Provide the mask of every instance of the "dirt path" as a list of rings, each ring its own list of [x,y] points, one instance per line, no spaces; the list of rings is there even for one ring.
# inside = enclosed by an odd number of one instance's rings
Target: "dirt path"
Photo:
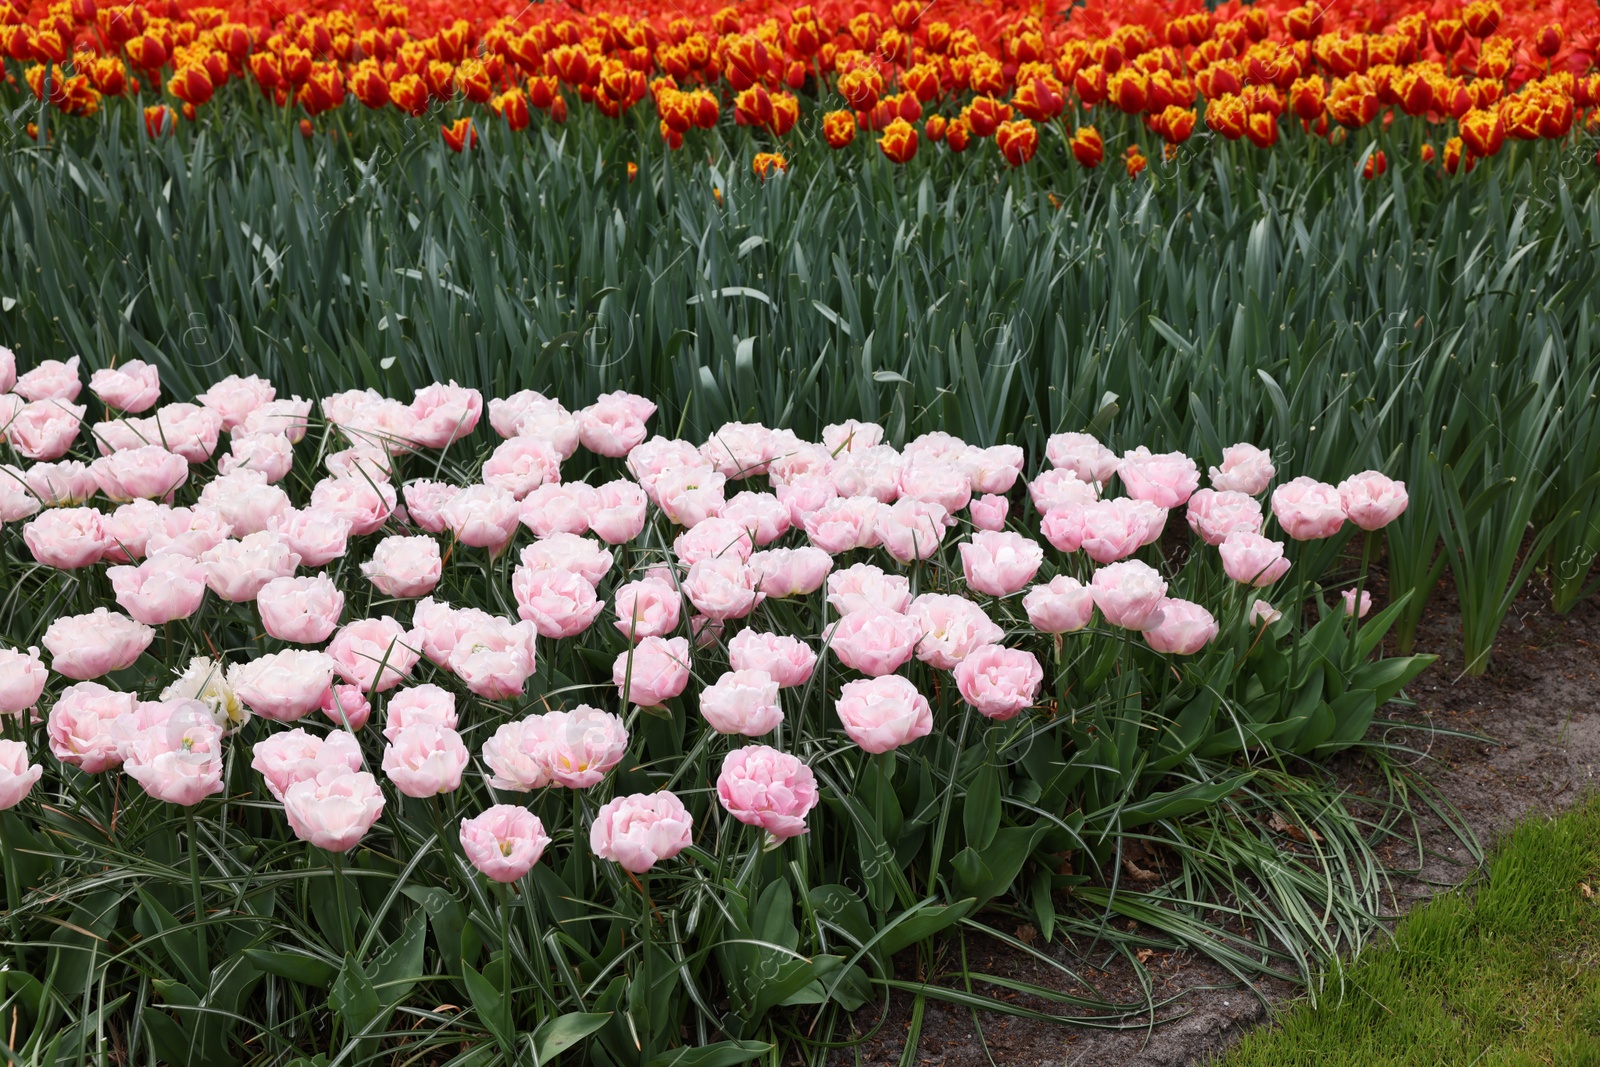
[[[1551,614],[1543,589],[1525,592],[1501,633],[1489,674],[1480,678],[1462,678],[1454,591],[1447,586],[1436,595],[1419,633],[1418,650],[1439,654],[1441,659],[1409,689],[1418,706],[1390,717],[1492,739],[1486,742],[1407,730],[1395,730],[1390,740],[1424,750],[1415,766],[1456,809],[1486,848],[1507,825],[1532,812],[1560,810],[1600,787],[1600,602],[1593,598],[1563,619]],[[1261,1000],[1282,1004],[1296,992],[1283,983],[1264,984],[1259,997],[1203,958],[1158,956],[1148,960],[1157,998],[1179,996],[1154,1029],[1116,1032],[1065,1027],[927,1002],[916,1063],[951,1067],[1081,1067],[1185,1067],[1204,1063],[1270,1014]],[[1441,825],[1431,825],[1425,835],[1421,876],[1396,882],[1395,912],[1470,874],[1473,868],[1458,840]],[[1049,988],[1067,988],[1059,973],[1005,946],[968,942],[970,969],[1023,979]],[[909,1023],[910,997],[897,995],[875,1037],[838,1062],[874,1067],[899,1064]],[[1128,967],[1086,973],[1103,995],[1119,999],[1140,997]],[[1356,757],[1333,768],[1355,791],[1364,790],[1371,767]],[[1418,868],[1415,847],[1396,844],[1380,854],[1396,868]],[[1052,1006],[1037,1000],[1028,1006],[1048,1013]]]

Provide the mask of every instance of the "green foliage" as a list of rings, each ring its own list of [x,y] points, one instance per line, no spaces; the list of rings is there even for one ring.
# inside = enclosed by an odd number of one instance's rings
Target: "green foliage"
[[[749,172],[750,138],[695,132],[682,152],[670,154],[637,115],[616,123],[584,112],[565,127],[486,128],[480,150],[457,156],[401,115],[364,113],[309,141],[292,134],[241,88],[236,106],[213,106],[181,136],[151,143],[120,101],[95,123],[61,123],[49,149],[12,130],[0,176],[0,327],[24,359],[80,353],[92,367],[137,357],[156,362],[173,386],[197,389],[227,371],[258,372],[305,396],[357,385],[399,395],[431,381],[458,380],[499,396],[529,386],[576,403],[621,386],[661,401],[662,425],[701,439],[727,419],[789,426],[806,436],[845,416],[884,421],[894,442],[937,427],[979,444],[1013,439],[1035,452],[1052,430],[1095,428],[1112,442],[1184,450],[1209,464],[1235,439],[1263,444],[1310,476],[1337,480],[1363,463],[1407,480],[1421,519],[1388,535],[1396,592],[1415,591],[1396,633],[1404,650],[1445,567],[1460,588],[1470,669],[1485,670],[1494,633],[1531,566],[1548,568],[1563,611],[1584,595],[1600,538],[1600,432],[1595,429],[1598,198],[1579,148],[1516,143],[1472,173],[1451,178],[1411,161],[1430,127],[1402,117],[1376,139],[1394,162],[1380,181],[1362,181],[1347,151],[1306,146],[1267,154],[1202,135],[1130,186],[1113,165],[1082,172],[1051,127],[1033,164],[1006,174],[987,151],[955,156],[933,145],[901,169],[867,153],[790,144],[791,172],[763,183]],[[1106,126],[1108,158],[1142,131]],[[1448,504],[1449,468],[1463,503]]]
[[[1371,952],[1336,974],[1339,995],[1292,1009],[1272,1029],[1249,1035],[1222,1063],[1229,1067],[1282,1067],[1334,1063],[1366,1063],[1386,1067],[1448,1063],[1589,1065],[1600,1063],[1600,981],[1594,949],[1600,934],[1600,904],[1593,895],[1600,869],[1600,806],[1592,802],[1555,820],[1536,816],[1519,825],[1499,848],[1480,882],[1422,905],[1397,925],[1392,944]]]

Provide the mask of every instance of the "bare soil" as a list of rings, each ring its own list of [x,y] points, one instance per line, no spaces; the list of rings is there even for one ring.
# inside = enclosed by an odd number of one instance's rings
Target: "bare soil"
[[[1442,657],[1407,690],[1417,707],[1386,709],[1390,719],[1437,727],[1430,731],[1376,725],[1372,735],[1419,750],[1414,769],[1447,800],[1486,849],[1512,823],[1528,814],[1561,810],[1600,788],[1600,601],[1593,597],[1563,618],[1552,614],[1546,591],[1530,583],[1501,631],[1488,672],[1479,678],[1462,676],[1458,610],[1452,586],[1437,590],[1419,631],[1416,649]],[[1268,982],[1251,991],[1204,957],[1158,954],[1146,960],[1155,999],[1176,998],[1135,1030],[1109,1030],[1062,1026],[927,1000],[914,1063],[955,1067],[1135,1067],[1187,1067],[1208,1062],[1298,993],[1288,983]],[[1470,851],[1441,821],[1425,822],[1421,863],[1413,846],[1394,844],[1380,854],[1393,867],[1421,872],[1393,883],[1392,913],[1470,876],[1478,867]],[[858,1012],[858,1026],[874,1036],[837,1057],[840,1064],[899,1065],[910,1026],[911,996],[896,993],[886,1004]],[[966,969],[1024,980],[1047,988],[1082,994],[1065,975],[1002,943],[968,937]],[[1117,1001],[1143,1000],[1133,968],[1119,961],[1091,971],[1059,945],[1055,954],[1094,985],[1100,996]],[[1337,760],[1331,769],[1353,794],[1369,792],[1375,784],[1371,762],[1358,755]],[[972,990],[1056,1016],[1063,1010],[1042,1000],[979,987]]]

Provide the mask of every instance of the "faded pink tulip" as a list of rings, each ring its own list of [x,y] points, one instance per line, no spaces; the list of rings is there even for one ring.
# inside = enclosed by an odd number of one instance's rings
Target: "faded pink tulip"
[[[484,764],[490,768],[489,786],[497,790],[524,792],[546,787],[550,784],[549,768],[544,761],[543,741],[550,725],[548,716],[533,715],[525,718],[504,723],[483,743],[480,754]]]
[[[775,496],[788,510],[791,526],[803,529],[807,517],[816,512],[839,495],[830,474],[800,474],[788,482],[775,484]]]
[[[589,531],[591,514],[596,510],[599,498],[596,490],[582,482],[564,484],[548,483],[539,486],[523,497],[519,506],[519,521],[539,539],[558,533],[581,535]],[[643,492],[639,490],[641,505],[644,499]]]
[[[872,677],[890,674],[910,660],[922,633],[917,620],[905,614],[867,609],[846,614],[834,625],[828,635],[828,646],[844,665]]]
[[[102,559],[114,563],[128,563],[145,557],[149,538],[156,528],[164,525],[168,506],[141,499],[118,506],[109,514],[101,516],[101,527],[107,541]],[[0,498],[4,495],[4,472],[0,469]]]
[[[166,405],[156,410],[153,416],[140,420],[125,420],[141,427],[141,443],[159,444],[194,464],[207,462],[215,450],[223,424],[222,416],[209,408],[195,404],[180,402]]]
[[[496,804],[472,819],[463,819],[460,824],[459,837],[463,852],[471,864],[481,873],[497,883],[512,883],[526,875],[542,856],[550,841],[539,818],[526,809],[516,805]]]
[[[1248,615],[1249,622],[1253,625],[1270,625],[1278,621],[1283,617],[1281,612],[1276,609],[1268,602],[1264,600],[1258,599],[1253,602]]]
[[[453,609],[446,603],[428,597],[416,603],[413,613],[415,632],[421,643],[421,650],[431,662],[442,667],[447,666],[451,652],[461,633],[474,627],[488,623],[494,618],[487,613],[477,608]]]
[[[294,649],[260,656],[247,662],[232,665],[227,671],[227,681],[237,697],[254,713],[279,722],[294,722],[320,707],[322,698],[333,681],[335,665],[331,657],[322,652]]]
[[[719,513],[725,504],[725,476],[709,467],[700,466],[669,469],[661,473],[654,482],[655,499],[663,514],[674,524],[691,527]]]
[[[976,604],[962,597],[946,594],[921,594],[912,603],[908,612],[919,623],[923,636],[915,651],[918,659],[936,668],[946,670],[953,669],[974,647],[1001,642],[1004,631]]]
[[[462,773],[471,756],[455,730],[430,723],[417,723],[401,729],[385,747],[382,759],[382,769],[399,791],[408,796],[423,799],[454,791],[460,786]]]
[[[76,680],[92,679],[133,665],[154,639],[155,629],[101,607],[88,614],[58,617],[48,625],[41,642],[52,655],[51,668],[57,673]]]
[[[1023,448],[1015,445],[998,445],[986,448],[969,450],[963,462],[973,494],[1004,494],[1011,490],[1020,475],[1025,459]]]
[[[235,537],[268,531],[293,510],[288,494],[281,487],[267,483],[265,473],[247,468],[213,479],[201,493],[197,506],[214,509],[230,526]]]
[[[23,526],[23,539],[35,560],[44,565],[60,569],[76,569],[92,565],[101,559],[106,545],[100,512],[91,508],[53,508],[43,512]]]
[[[97,682],[80,682],[63,689],[48,714],[46,731],[51,752],[61,762],[77,766],[87,773],[98,773],[119,765],[122,760],[116,723],[124,716],[133,716],[137,703],[137,697],[131,693],[114,691]]]
[[[819,589],[833,567],[833,559],[828,553],[812,545],[789,549],[769,549],[752,554],[748,563],[757,576],[757,587],[767,598],[780,598],[807,595]]]
[[[1134,500],[1121,498],[1094,503],[1084,507],[1082,511],[1083,532],[1079,547],[1095,562],[1105,564],[1125,559],[1147,543],[1152,521],[1147,513]]]
[[[596,541],[571,534],[557,533],[525,547],[520,554],[521,563],[532,570],[551,568],[566,570],[576,574],[592,585],[598,585],[612,566],[613,555]]]
[[[276,388],[269,382],[257,376],[230,375],[197,396],[198,402],[219,415],[222,422],[221,428],[229,432],[240,426],[254,410],[276,398]]]
[[[959,691],[965,701],[986,717],[997,720],[1009,720],[1033,704],[1043,681],[1043,668],[1031,652],[992,644],[975,648],[952,672]]]
[[[822,433],[822,443],[830,453],[838,454],[864,451],[880,445],[884,436],[884,427],[875,423],[864,423],[852,418],[841,423],[825,426]]]
[[[538,632],[533,623],[525,621],[513,623],[495,617],[489,622],[479,624],[462,631],[450,654],[448,666],[473,693],[487,700],[505,700],[522,695],[528,678],[536,672],[535,640]]]
[[[1357,589],[1353,587],[1343,591],[1341,595],[1343,612],[1347,617],[1353,615],[1364,619],[1371,610],[1373,602],[1370,591],[1361,590],[1359,596],[1359,609],[1357,605]]]
[[[442,448],[471,434],[476,428],[482,413],[482,396],[477,390],[457,385],[453,380],[446,384],[434,383],[417,390],[409,408],[414,421],[408,436],[415,444],[429,448]]]
[[[288,789],[302,781],[313,780],[322,772],[353,773],[362,770],[362,754],[354,735],[344,730],[331,731],[324,739],[299,727],[275,733],[252,746],[252,768],[259,773],[272,796],[281,803]]]
[[[26,652],[0,647],[0,714],[17,714],[32,708],[37,702],[46,684],[48,673],[40,661],[38,647],[30,647]]]
[[[447,528],[442,509],[461,488],[447,483],[428,480],[418,480],[405,484],[403,493],[407,514],[412,524],[430,533],[441,533]]]
[[[587,705],[580,705],[570,711],[549,712],[544,715],[545,724],[537,733],[540,758],[553,784],[574,789],[585,789],[599,783],[626,755],[629,739],[623,720],[619,717]]]
[[[902,563],[931,557],[941,545],[947,528],[948,514],[941,504],[903,497],[893,504],[879,506],[875,527],[876,539],[893,558]]]
[[[147,625],[157,626],[193,615],[202,602],[206,588],[206,570],[201,564],[185,556],[170,554],[149,558],[137,566],[114,566],[106,569],[116,601],[134,620]]]
[[[860,563],[830,574],[827,579],[827,603],[841,615],[861,610],[873,609],[904,613],[911,606],[910,580],[904,576],[887,574],[880,568],[871,564]]]
[[[684,638],[647,637],[642,639],[631,651],[620,654],[614,662],[613,680],[623,700],[646,708],[659,706],[682,693],[688,681],[691,660],[688,640]]]
[[[213,508],[168,508],[159,515],[159,524],[149,531],[145,547],[147,555],[178,554],[198,560],[203,554],[228,539],[233,530]]]
[[[37,513],[43,505],[39,496],[29,485],[23,472],[12,465],[0,465],[0,523],[15,522]]]
[[[247,416],[238,429],[243,435],[250,436],[269,433],[285,437],[290,444],[297,444],[305,438],[312,402],[296,396],[291,398],[278,398],[255,407]]]
[[[427,723],[454,730],[458,725],[458,715],[454,695],[434,683],[424,683],[395,691],[389,698],[386,705],[383,733],[387,740],[393,741],[403,729],[413,725]]]
[[[1153,453],[1141,446],[1124,454],[1118,464],[1118,473],[1129,496],[1136,499],[1149,501],[1159,507],[1169,509],[1185,504],[1199,484],[1199,469],[1193,460],[1182,452]]]
[[[718,429],[701,447],[700,452],[705,461],[732,481],[765,474],[778,443],[774,430],[758,424],[728,423]]]
[[[973,535],[970,541],[959,546],[966,583],[975,591],[998,597],[1008,596],[1025,588],[1043,563],[1043,549],[1037,542],[1013,532],[979,531]]]
[[[0,345],[0,394],[8,393],[14,386],[17,378],[16,360],[15,353],[7,347]]]
[[[838,463],[830,471],[838,496],[842,498],[871,497],[885,503],[891,503],[900,496],[902,475],[908,463],[892,446],[879,445],[864,450],[840,454]]]
[[[1269,451],[1246,443],[1241,443],[1224,448],[1222,466],[1209,468],[1209,478],[1213,489],[1220,491],[1233,491],[1255,496],[1265,491],[1275,474]]]
[[[1144,638],[1151,648],[1160,653],[1188,656],[1198,652],[1218,634],[1218,626],[1213,616],[1200,605],[1181,599],[1163,598],[1157,608],[1161,620],[1153,627],[1144,629]]]
[[[724,556],[736,557],[741,561],[747,561],[754,550],[755,542],[746,528],[724,517],[709,517],[678,535],[674,542],[673,553],[682,567],[690,567],[701,560]]]
[[[80,357],[74,356],[67,361],[43,360],[32,369],[17,378],[11,390],[28,401],[64,400],[69,402],[77,399],[82,387],[80,372]]]
[[[1009,503],[1006,497],[993,494],[987,494],[973,499],[969,506],[969,517],[974,526],[979,530],[998,531],[1003,529],[1009,512]]]
[[[229,453],[218,461],[218,472],[225,475],[241,471],[255,471],[261,473],[268,482],[277,482],[284,478],[293,467],[294,457],[293,447],[288,438],[279,433],[265,432],[242,434],[236,432],[230,439]]]
[[[332,514],[348,520],[351,534],[362,536],[375,532],[388,520],[398,503],[397,495],[392,485],[384,481],[370,480],[366,477],[325,478],[313,487],[309,510]]]
[[[254,600],[262,587],[275,578],[292,575],[301,558],[277,534],[265,531],[250,534],[239,540],[226,540],[205,551],[198,560],[206,569],[208,586],[222,599],[232,602],[246,602]]]
[[[1095,572],[1091,581],[1091,588],[1096,605],[1109,624],[1131,630],[1143,630],[1159,625],[1161,618],[1160,605],[1166,594],[1167,584],[1153,567],[1138,560],[1128,560],[1104,566]]]
[[[644,488],[624,479],[600,485],[595,491],[595,500],[588,518],[588,530],[608,544],[617,545],[631,542],[642,531],[646,518],[648,500]]]
[[[951,514],[966,508],[970,502],[973,491],[963,454],[947,459],[922,459],[913,461],[908,453],[899,481],[899,497],[937,504]]]
[[[382,791],[373,775],[364,771],[323,770],[314,778],[297,782],[286,790],[284,800],[286,818],[297,837],[317,847],[334,852],[347,852],[355,847],[381,815],[385,805]]]
[[[613,625],[625,636],[636,640],[644,638],[664,636],[677,628],[680,616],[681,596],[676,588],[668,582],[649,577],[616,588],[614,598],[616,619]]]
[[[21,481],[44,506],[76,506],[89,500],[100,488],[94,477],[90,466],[75,460],[60,461],[34,464],[21,474]]]
[[[695,608],[708,617],[719,621],[745,617],[761,601],[762,595],[756,588],[757,577],[754,571],[737,556],[702,560],[692,566],[682,584],[683,591]]]
[[[634,874],[643,874],[661,860],[670,859],[693,843],[693,819],[679,798],[668,790],[648,794],[638,793],[615,798],[600,808],[591,827],[590,838],[591,849],[597,857],[613,861]]]
[[[1303,476],[1279,486],[1271,496],[1271,508],[1280,525],[1289,537],[1301,541],[1328,538],[1339,532],[1346,519],[1338,488]]]
[[[372,557],[361,564],[361,571],[379,592],[389,597],[408,598],[426,596],[437,585],[442,573],[442,558],[437,541],[426,535],[408,536],[392,535],[381,540],[375,548]]]
[[[1338,487],[1341,505],[1349,521],[1369,532],[1382,529],[1406,510],[1409,500],[1405,483],[1388,478],[1380,472],[1370,470],[1348,477]]]
[[[1099,491],[1095,482],[1086,482],[1071,470],[1057,469],[1042,472],[1029,483],[1029,495],[1036,509],[1042,515],[1058,508],[1094,504],[1099,498]]]
[[[1053,434],[1046,444],[1046,457],[1053,467],[1067,470],[1075,474],[1081,481],[1103,485],[1117,472],[1118,456],[1091,435],[1077,432]]]
[[[325,691],[319,705],[321,711],[330,721],[351,731],[359,731],[368,720],[372,709],[368,699],[356,685],[335,683]]]
[[[929,703],[909,680],[895,674],[881,677],[856,680],[843,684],[836,705],[836,712],[848,736],[865,751],[876,754],[887,752],[931,733],[933,724]]]
[[[277,533],[301,559],[301,566],[319,567],[345,555],[353,525],[348,514],[322,508],[310,507],[305,509],[291,510],[268,522],[267,531]]]
[[[704,473],[715,473],[714,468],[707,464],[698,447],[688,441],[668,439],[658,435],[631,450],[626,459],[627,469],[651,498],[655,500],[658,479],[671,471],[694,470]]]
[[[727,500],[719,515],[721,519],[735,524],[747,532],[757,546],[765,546],[776,540],[790,529],[792,522],[789,508],[775,494],[744,491]]]
[[[334,658],[340,677],[364,691],[388,691],[409,675],[419,659],[420,639],[416,631],[408,631],[389,615],[348,623],[336,633],[326,651]]]
[[[1284,556],[1284,545],[1255,533],[1237,532],[1230,535],[1218,548],[1225,572],[1230,579],[1260,588],[1271,585],[1282,577],[1290,567],[1290,563]]]
[[[578,419],[559,402],[532,390],[522,390],[508,397],[489,400],[487,408],[490,425],[500,437],[534,436],[546,441],[554,447],[562,459],[570,458],[578,446],[580,433]]]
[[[223,763],[222,756],[223,729],[215,722],[209,709],[200,700],[181,698],[160,702],[165,707],[152,724],[137,732],[123,747],[124,769],[152,798],[182,806],[191,806],[222,790]]]
[[[644,441],[647,434],[645,423],[656,411],[656,405],[645,398],[624,392],[613,392],[599,396],[595,403],[579,412],[580,441],[585,448],[602,456],[623,457]]]
[[[0,810],[12,809],[23,800],[42,776],[43,769],[42,765],[30,763],[29,748],[23,741],[0,740]]]
[[[1031,624],[1042,633],[1061,634],[1083,629],[1091,620],[1095,607],[1092,589],[1071,577],[1060,574],[1045,585],[1036,585],[1024,596],[1022,604]]]
[[[835,555],[854,549],[875,547],[879,542],[877,527],[878,514],[885,505],[872,496],[840,497],[831,500],[821,508],[805,517],[805,532],[814,546]]]
[[[328,454],[322,461],[331,477],[386,482],[392,481],[394,460],[392,451],[388,447],[362,440],[350,448]]]
[[[513,574],[512,587],[520,619],[533,623],[541,637],[556,639],[571,637],[588,629],[603,608],[605,603],[597,597],[593,586],[580,575],[557,568],[532,569],[520,565]]]
[[[319,574],[314,576],[292,576],[275,578],[263,586],[257,594],[256,603],[266,634],[280,640],[297,644],[317,644],[327,639],[337,626],[345,604],[345,596],[328,576]]]
[[[820,800],[814,773],[797,758],[765,745],[751,745],[730,751],[724,758],[717,781],[717,796],[723,807],[739,822],[765,830],[774,842],[806,834],[806,817]]]
[[[768,673],[757,670],[729,670],[713,684],[702,689],[700,696],[700,710],[707,723],[718,733],[760,736],[768,733],[784,720],[779,701],[779,685]]]
[[[493,556],[504,550],[515,534],[518,524],[519,505],[515,497],[504,490],[493,486],[477,484],[459,490],[442,508],[440,514],[448,527],[463,544],[488,549]]]
[[[121,503],[140,498],[159,499],[167,497],[188,479],[189,465],[183,458],[157,445],[148,445],[122,450],[96,459],[87,468],[99,488],[109,499]]]
[[[30,460],[56,460],[67,453],[78,436],[86,407],[59,400],[43,400],[26,404],[4,424],[4,437],[21,455]]]
[[[1189,526],[1205,543],[1214,546],[1222,544],[1234,532],[1260,534],[1264,521],[1260,504],[1251,496],[1235,491],[1218,491],[1211,489],[1199,489],[1191,496],[1187,506],[1186,517]]]
[[[803,641],[793,636],[762,633],[746,628],[728,642],[729,666],[736,671],[763,671],[773,678],[780,688],[789,688],[804,684],[812,675],[817,657],[815,651]]]
[[[558,484],[561,480],[561,455],[547,442],[537,437],[515,437],[502,442],[484,463],[482,469],[482,479],[484,483],[508,493],[519,502],[535,489],[547,484]]]

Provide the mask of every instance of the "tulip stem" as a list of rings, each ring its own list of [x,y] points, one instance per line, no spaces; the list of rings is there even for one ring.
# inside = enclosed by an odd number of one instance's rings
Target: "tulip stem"
[[[187,846],[190,878],[194,909],[195,937],[199,965],[202,970],[208,967],[208,949],[204,923],[205,910],[200,876],[197,825],[192,806],[185,809],[187,828]]]
[[[20,952],[20,941],[18,931],[18,912],[20,908],[21,888],[17,872],[13,847],[6,825],[6,815],[0,812],[0,859],[3,859],[7,904],[7,924],[14,951]]]
[[[501,941],[504,1009],[506,1025],[511,1032],[515,1032],[512,985],[509,897],[509,886],[496,882],[497,891]]]
[[[331,864],[333,871],[341,941],[341,951],[347,955],[353,950],[353,935],[347,900],[342,853],[336,851],[330,853]]]

